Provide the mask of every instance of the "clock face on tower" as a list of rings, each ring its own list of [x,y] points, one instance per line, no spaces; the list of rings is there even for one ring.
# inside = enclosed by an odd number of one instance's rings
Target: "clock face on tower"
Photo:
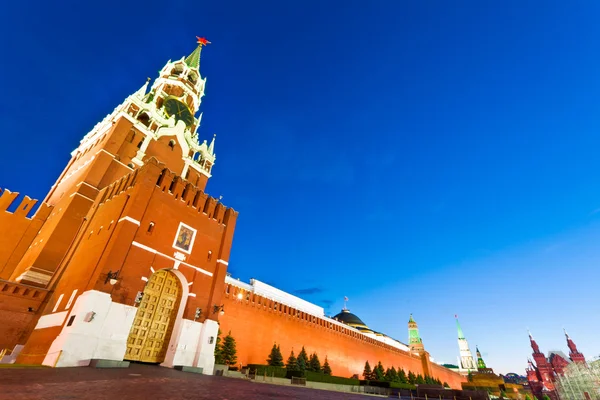
[[[164,106],[166,114],[170,117],[174,116],[176,121],[183,120],[187,127],[189,127],[194,123],[194,117],[192,113],[187,106],[187,105],[175,98],[169,96],[164,102]]]

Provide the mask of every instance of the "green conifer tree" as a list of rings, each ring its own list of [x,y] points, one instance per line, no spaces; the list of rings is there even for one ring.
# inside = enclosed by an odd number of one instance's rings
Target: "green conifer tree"
[[[415,381],[416,384],[425,384],[425,380],[421,374],[418,374]]]
[[[299,370],[304,372],[308,368],[309,362],[308,356],[304,346],[303,346],[301,351],[298,356],[298,362],[297,362]]]
[[[401,383],[408,383],[408,378],[405,372],[402,368],[399,368],[398,375],[398,381]]]
[[[327,356],[326,356],[322,369],[323,374],[331,376],[332,372],[330,365],[329,365]]]
[[[450,388],[449,384],[446,382],[444,382],[443,385],[445,388]]]
[[[366,361],[363,372],[363,376],[364,380],[371,380],[373,372],[370,365],[368,361]]]
[[[385,380],[389,382],[396,382],[398,379],[398,375],[396,370],[395,367],[391,366],[393,367],[387,369],[385,375]]]
[[[219,328],[216,340],[216,341],[214,353],[215,359],[215,364],[223,364],[222,351],[221,337],[220,337],[222,333],[220,329]]]
[[[542,400],[551,400],[551,398],[546,394],[544,394]]]
[[[269,355],[267,359],[267,364],[270,366],[275,366],[280,367],[284,366],[283,359],[283,357],[281,353],[280,348],[278,345],[274,344],[270,354]]]
[[[289,371],[297,371],[298,369],[298,361],[294,354],[294,351],[292,350],[289,357],[288,358],[286,364],[286,369]]]
[[[309,360],[309,364],[307,369],[310,371],[317,372],[321,372],[321,366],[320,361],[317,354],[313,353],[310,357]]]
[[[528,395],[530,394],[526,394],[525,396],[525,400],[532,400],[532,398]]]
[[[417,383],[416,382],[416,378],[417,378],[415,374],[411,371],[409,371],[408,378],[408,383],[413,384]]]
[[[375,380],[380,381],[384,381],[385,375],[385,371],[381,361],[379,361],[377,366],[374,368],[373,372]]]
[[[222,349],[222,357],[224,364],[229,365],[227,366],[232,366],[236,365],[237,361],[237,355],[236,344],[235,340],[231,334],[230,330],[228,334],[224,339]]]

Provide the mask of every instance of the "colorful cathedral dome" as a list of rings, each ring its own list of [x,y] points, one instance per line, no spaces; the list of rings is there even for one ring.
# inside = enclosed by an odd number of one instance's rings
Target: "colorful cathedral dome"
[[[351,313],[348,309],[344,308],[341,312],[334,316],[333,319],[337,320],[345,324],[361,330],[369,330],[368,326],[357,316]]]

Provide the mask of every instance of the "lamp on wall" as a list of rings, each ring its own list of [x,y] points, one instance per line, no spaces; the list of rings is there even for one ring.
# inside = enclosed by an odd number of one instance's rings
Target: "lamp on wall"
[[[195,312],[194,321],[195,321],[201,317],[202,313],[202,309],[198,307]]]
[[[118,280],[117,280],[119,272],[120,271],[114,271],[116,272],[109,271],[107,274],[105,281],[105,285],[106,284],[110,282],[111,285],[115,285],[116,284]]]
[[[220,315],[224,315],[224,305],[219,305],[221,306],[215,305],[213,307],[213,313],[215,313],[219,312]]]

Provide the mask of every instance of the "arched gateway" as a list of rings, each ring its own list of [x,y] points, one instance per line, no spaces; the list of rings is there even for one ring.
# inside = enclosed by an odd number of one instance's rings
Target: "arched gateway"
[[[127,342],[127,348],[124,360],[159,363],[164,361],[180,302],[182,290],[180,282],[176,275],[167,270],[163,269],[152,274],[144,289],[142,299],[136,314]]]

